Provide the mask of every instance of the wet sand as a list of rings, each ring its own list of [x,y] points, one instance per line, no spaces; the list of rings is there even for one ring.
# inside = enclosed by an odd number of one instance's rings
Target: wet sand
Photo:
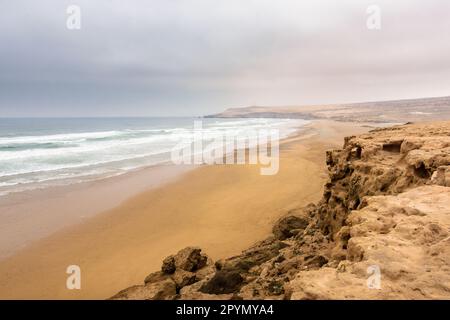
[[[185,166],[161,165],[132,171],[122,175],[99,180],[63,186],[59,186],[16,193],[0,197],[0,260],[1,260],[26,247],[31,243],[52,234],[60,229],[80,223],[101,212],[114,208],[132,196],[148,190],[153,189],[179,178],[183,174],[196,166]]]

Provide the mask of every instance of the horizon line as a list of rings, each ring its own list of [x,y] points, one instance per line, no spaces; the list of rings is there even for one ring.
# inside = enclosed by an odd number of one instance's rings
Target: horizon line
[[[237,107],[228,107],[217,113],[200,115],[182,116],[173,116],[131,115],[105,115],[85,116],[81,115],[77,116],[72,115],[64,116],[0,116],[0,119],[60,119],[75,118],[73,119],[88,118],[203,118],[219,114],[231,109],[239,109],[259,107],[260,108],[275,108],[298,107],[325,106],[354,105],[362,104],[379,103],[396,102],[417,100],[450,98],[450,93],[449,95],[437,96],[429,96],[417,98],[406,98],[382,100],[377,100],[353,102],[330,103],[304,104],[271,105],[252,105]]]

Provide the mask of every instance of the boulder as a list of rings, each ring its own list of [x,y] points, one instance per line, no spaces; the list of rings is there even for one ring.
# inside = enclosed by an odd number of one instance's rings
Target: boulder
[[[162,264],[161,271],[165,274],[173,274],[176,270],[180,269],[185,271],[192,272],[200,269],[207,265],[208,257],[201,254],[201,249],[196,247],[186,247],[178,252],[177,254],[168,256],[164,259]]]
[[[180,269],[191,272],[200,269],[206,265],[208,259],[206,255],[201,255],[201,249],[197,247],[186,247],[178,252],[174,257],[174,264],[176,269]]]
[[[176,270],[172,277],[172,278],[176,284],[179,289],[191,284],[195,283],[197,281],[195,273],[187,271],[181,269],[177,269],[179,270]]]
[[[176,268],[175,263],[175,259],[173,255],[170,255],[163,260],[163,263],[161,268],[162,272],[166,274],[170,274],[174,273]]]

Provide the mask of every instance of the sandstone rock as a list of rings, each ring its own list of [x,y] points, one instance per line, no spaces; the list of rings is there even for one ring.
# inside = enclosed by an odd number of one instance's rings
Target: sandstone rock
[[[432,175],[431,179],[431,183],[437,185],[450,187],[450,166],[441,166],[437,168],[437,169]]]
[[[239,255],[216,263],[216,267],[219,271],[234,272],[240,274],[248,273],[253,267],[261,265],[266,262],[271,260],[279,255],[280,251],[290,246],[285,243],[275,239],[271,237],[254,245],[254,246],[244,251]]]
[[[189,247],[180,250],[177,254],[166,257],[163,261],[161,271],[154,272],[148,275],[144,280],[144,285],[133,286],[120,292],[110,299],[144,299],[142,300],[152,299],[156,300],[163,299],[174,299],[179,290],[187,286],[191,285],[200,280],[209,279],[213,276],[215,270],[213,261],[206,256],[201,254],[201,248]]]
[[[389,139],[389,141],[385,143],[383,143],[382,148],[382,150],[395,153],[400,153],[402,144],[404,141],[404,139],[395,140]]]
[[[345,224],[345,220],[351,210],[358,209],[364,196],[401,193],[411,187],[429,184],[432,173],[442,166],[448,166],[450,162],[450,140],[448,123],[439,123],[435,124],[413,124],[406,126],[397,126],[373,130],[372,132],[355,137],[346,138],[343,150],[333,150],[327,153],[327,163],[329,167],[330,180],[325,187],[323,200],[319,205],[317,219],[317,224],[325,234],[330,234],[333,239]],[[442,185],[442,169],[439,170],[440,179],[435,174],[434,183]],[[361,148],[361,156],[359,160],[355,153],[359,153],[357,148]]]
[[[205,283],[205,281],[200,281],[191,285],[183,287],[180,291],[179,296],[180,300],[229,300],[233,299],[234,294],[209,294],[201,292],[200,289]]]
[[[205,266],[207,262],[207,256],[201,254],[201,249],[196,247],[186,247],[178,252],[174,257],[174,263],[176,269],[181,269],[187,271],[194,271],[199,269]]]
[[[409,152],[413,150],[418,149],[422,146],[423,142],[417,139],[413,139],[409,138],[404,140],[401,146],[400,152],[403,154],[407,154]]]
[[[376,196],[366,198],[367,206],[360,210],[353,211],[348,218],[351,238],[348,242],[348,260],[341,262],[337,269],[324,267],[316,270],[300,271],[288,286],[291,299],[448,299],[450,295],[450,268],[447,263],[450,259],[450,188],[438,186],[421,186],[395,196]],[[380,289],[370,289],[367,283],[374,266],[380,270]],[[388,227],[387,232],[379,232],[384,230]],[[386,223],[392,219],[394,223]]]
[[[314,256],[307,258],[304,265],[309,267],[309,268],[313,267],[317,267],[319,268],[328,263],[328,259],[325,257],[321,255],[317,255],[315,256]]]
[[[232,293],[238,291],[244,279],[239,272],[233,270],[227,271],[229,270],[218,270],[215,274],[210,280],[203,285],[200,289],[201,292],[209,294],[223,294]]]
[[[170,276],[160,271],[158,271],[150,274],[144,279],[144,283],[146,284],[148,283],[152,283],[160,281],[165,280]]]
[[[272,231],[275,237],[280,240],[284,240],[297,234],[302,231],[308,226],[309,222],[307,217],[297,216],[290,215],[282,218],[275,224]]]
[[[173,255],[166,257],[163,261],[163,263],[161,269],[163,273],[170,274],[174,273],[176,268],[175,264],[175,260]]]
[[[177,269],[179,270],[176,270],[172,277],[177,286],[177,288],[182,288],[195,282],[196,282],[196,274],[192,272],[186,271],[181,269]]]
[[[212,259],[208,258],[208,259],[205,266],[202,268],[195,271],[196,279],[199,280],[207,280],[211,278],[214,274],[216,272],[216,268],[214,263]]]

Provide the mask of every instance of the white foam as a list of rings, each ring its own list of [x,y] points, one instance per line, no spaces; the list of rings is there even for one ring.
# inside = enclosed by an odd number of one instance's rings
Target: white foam
[[[130,129],[93,132],[54,134],[48,135],[0,137],[0,188],[0,194],[7,194],[8,190],[29,189],[31,185],[36,186],[40,183],[77,178],[82,181],[87,176],[103,176],[107,173],[114,175],[128,170],[163,162],[169,160],[169,154],[172,149],[181,139],[194,136],[193,123],[188,127],[158,128]],[[280,128],[280,137],[283,138],[292,133],[298,127],[308,122],[303,120],[273,119],[235,119],[227,120],[205,121],[203,125],[203,133],[209,137],[222,134],[230,129],[235,135],[245,134],[251,130]],[[57,143],[51,148],[41,148],[39,144],[48,144]],[[13,146],[19,150],[11,148],[1,151],[1,147]],[[167,160],[162,156],[167,155]]]

